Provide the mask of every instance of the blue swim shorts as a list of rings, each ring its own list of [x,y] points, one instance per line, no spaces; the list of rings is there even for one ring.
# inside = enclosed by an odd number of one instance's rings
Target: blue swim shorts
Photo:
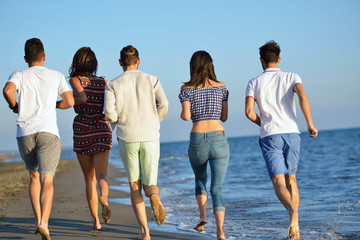
[[[261,138],[259,142],[266,165],[268,172],[270,178],[280,174],[291,175],[296,173],[298,167],[298,163],[300,154],[300,143],[301,141],[299,133],[288,133],[286,134],[276,134]]]

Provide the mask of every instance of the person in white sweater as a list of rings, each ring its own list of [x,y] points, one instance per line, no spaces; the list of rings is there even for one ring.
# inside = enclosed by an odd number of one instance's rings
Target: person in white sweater
[[[137,49],[132,46],[126,46],[121,50],[119,62],[124,71],[124,73],[109,82],[105,91],[105,114],[110,123],[117,125],[117,137],[119,144],[120,155],[128,178],[131,194],[131,200],[133,208],[141,229],[141,233],[136,239],[146,240],[150,239],[150,235],[148,226],[144,200],[141,191],[143,187],[146,196],[150,199],[151,204],[157,224],[160,225],[164,223],[166,217],[166,213],[159,197],[159,189],[157,185],[158,165],[160,154],[160,145],[159,141],[160,135],[160,123],[167,114],[168,106],[168,101],[160,83],[159,79],[155,76],[139,71],[138,67],[140,60]]]

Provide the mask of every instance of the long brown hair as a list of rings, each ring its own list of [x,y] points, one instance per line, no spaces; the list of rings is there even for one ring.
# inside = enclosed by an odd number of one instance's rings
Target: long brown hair
[[[90,47],[82,47],[75,53],[71,66],[70,65],[69,71],[70,77],[74,77],[78,75],[89,76],[95,75],[97,70],[98,63],[95,54],[91,49]]]
[[[190,73],[191,77],[189,81],[183,84],[186,86],[192,86],[197,87],[202,86],[200,87],[205,87],[207,79],[209,79],[218,82],[216,78],[215,72],[214,70],[213,61],[209,53],[206,52],[201,50],[194,53],[191,58],[190,63]]]

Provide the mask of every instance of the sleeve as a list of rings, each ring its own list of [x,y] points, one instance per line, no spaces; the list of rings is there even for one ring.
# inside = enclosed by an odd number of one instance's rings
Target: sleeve
[[[116,109],[116,103],[115,92],[113,88],[113,86],[111,83],[111,82],[106,85],[105,90],[104,110],[105,115],[108,119],[110,123],[117,123],[118,119],[118,115]]]
[[[246,90],[245,96],[247,97],[251,97],[255,99],[256,99],[255,96],[254,88],[253,85],[253,81],[250,80],[248,83]]]
[[[229,91],[225,88],[224,87],[223,93],[223,97],[222,101],[228,101]]]
[[[190,101],[189,90],[190,89],[182,89],[180,92],[179,96],[178,96],[181,103],[185,101]]]
[[[69,86],[65,79],[64,75],[60,73],[59,72],[60,83],[59,81],[58,94],[60,95],[64,93],[64,92],[71,91]]]
[[[167,114],[168,110],[168,104],[169,104],[164,91],[160,83],[160,81],[161,80],[157,79],[157,83],[155,85],[155,91],[156,105],[159,118],[160,122],[164,119]]]
[[[16,90],[18,90],[20,85],[20,80],[18,75],[20,75],[16,72],[12,73],[9,77],[8,82],[11,82],[15,84],[16,86]]]
[[[292,87],[293,89],[295,85],[298,84],[302,84],[302,80],[298,74],[294,74],[294,77],[292,79]]]

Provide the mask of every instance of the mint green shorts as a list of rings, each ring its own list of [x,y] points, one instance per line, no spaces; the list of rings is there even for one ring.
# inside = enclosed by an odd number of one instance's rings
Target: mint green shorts
[[[159,141],[147,142],[126,142],[118,139],[120,155],[126,172],[127,176],[129,182],[134,182],[142,179],[142,184],[147,185],[145,186],[157,185],[158,167],[159,160],[160,154],[160,145]]]

